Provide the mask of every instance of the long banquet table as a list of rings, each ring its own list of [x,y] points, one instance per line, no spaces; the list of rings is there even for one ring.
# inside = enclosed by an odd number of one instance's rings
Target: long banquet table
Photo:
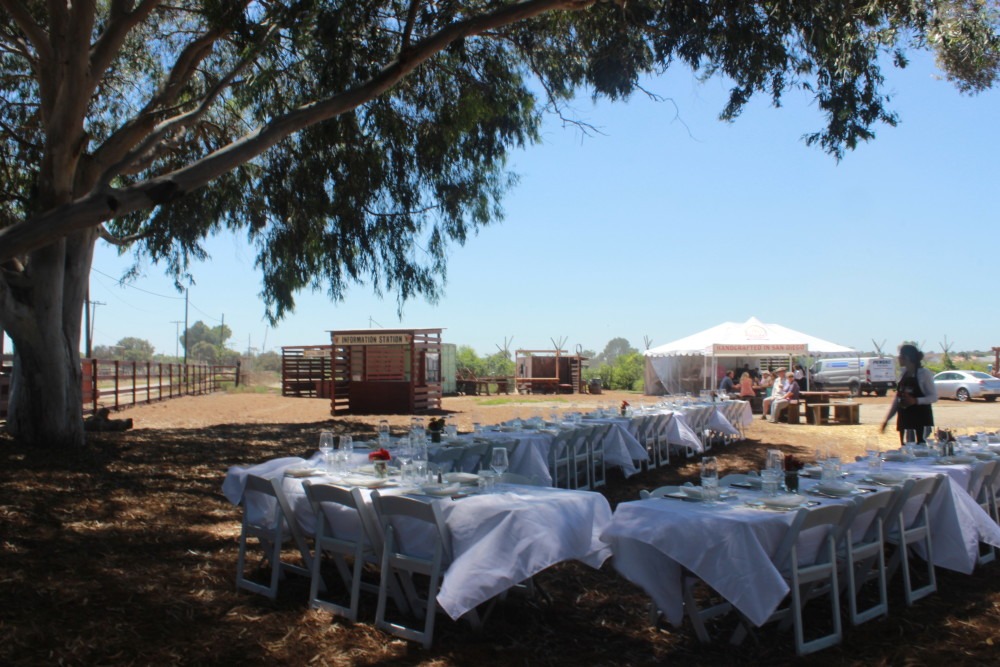
[[[422,497],[440,505],[451,544],[453,559],[444,575],[437,599],[440,606],[451,618],[457,619],[470,610],[554,564],[566,560],[577,560],[598,569],[611,554],[610,547],[599,539],[611,519],[611,508],[603,495],[591,492],[503,484],[496,493],[470,495],[459,499]],[[222,492],[231,503],[239,504],[247,475],[253,474],[270,479],[281,476],[283,490],[291,506],[297,526],[306,535],[315,535],[316,518],[304,494],[303,478],[286,476],[286,470],[306,466],[306,460],[296,457],[287,457],[248,467],[234,466],[228,470]],[[346,529],[356,534],[360,531],[355,514],[345,511],[330,520],[353,522]],[[246,508],[251,520],[260,520],[272,510],[265,505],[251,505]],[[342,480],[321,475],[308,478],[314,483],[336,484]],[[383,494],[412,492],[406,489],[396,487],[379,489]],[[363,489],[364,498],[370,499],[370,492]]]
[[[661,498],[621,503],[617,506],[610,525],[601,537],[612,547],[614,566],[618,572],[645,590],[670,623],[680,625],[683,619],[683,577],[685,568],[709,585],[756,624],[761,625],[778,606],[789,589],[770,559],[796,514],[751,508],[743,503],[756,493],[740,491],[737,499],[716,505]],[[906,473],[918,476],[944,472],[946,480],[931,507],[931,518],[935,565],[965,573],[971,572],[976,563],[978,543],[982,540],[1000,548],[1000,529],[967,493],[961,479],[969,474],[970,466],[939,466],[928,464],[907,464]],[[801,488],[806,491],[814,482],[803,479]],[[847,501],[824,498],[823,503]]]

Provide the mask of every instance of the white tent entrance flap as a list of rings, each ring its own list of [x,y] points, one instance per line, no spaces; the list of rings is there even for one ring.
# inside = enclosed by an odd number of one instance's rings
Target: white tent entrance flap
[[[766,324],[753,317],[743,323],[727,322],[667,344],[645,351],[645,385],[647,394],[682,393],[715,388],[720,364],[730,368],[737,368],[747,364],[755,368],[761,361],[784,357],[790,362],[792,357],[811,356],[850,356],[858,354],[853,349],[775,324]]]

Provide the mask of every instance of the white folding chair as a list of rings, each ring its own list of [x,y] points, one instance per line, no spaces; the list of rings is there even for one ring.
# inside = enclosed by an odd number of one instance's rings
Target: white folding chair
[[[894,546],[894,551],[887,565],[887,573],[890,580],[898,569],[902,569],[905,599],[908,606],[937,590],[929,515],[929,507],[944,479],[943,473],[917,480],[907,480],[897,495],[886,521],[885,544]],[[927,570],[927,583],[919,588],[914,588],[910,566],[910,546],[922,543]],[[907,513],[911,513],[912,518],[907,518]]]
[[[460,449],[461,457],[452,468],[457,471],[474,473],[478,472],[483,461],[485,452],[492,448],[485,442],[476,442]]]
[[[996,521],[995,494],[997,479],[1000,475],[1000,463],[994,460],[980,462],[975,465],[969,482],[968,491],[984,511]],[[977,562],[980,566],[996,560],[995,548],[990,544],[981,542]]]
[[[884,524],[898,491],[893,491],[867,494],[856,499],[853,515],[845,518],[847,525],[842,552],[843,567],[846,577],[843,587],[848,597],[850,621],[854,626],[877,617],[888,615],[887,578],[885,559]],[[874,580],[878,583],[878,602],[867,608],[859,611],[859,597],[862,589],[867,582]]]
[[[790,588],[790,600],[787,605],[776,610],[766,622],[781,621],[784,626],[790,622],[793,627],[796,653],[801,656],[839,643],[842,638],[839,601],[838,571],[836,553],[845,530],[844,519],[849,508],[841,503],[799,510],[772,560]],[[803,606],[807,601],[825,595],[830,597],[832,631],[806,641],[802,612]],[[749,620],[742,619],[731,640],[735,644],[741,643],[749,630]],[[823,531],[814,556],[808,556],[801,547],[817,538],[815,531]]]
[[[588,426],[576,430],[574,438],[569,443],[571,452],[570,457],[571,488],[588,490],[592,488],[592,482],[593,478],[589,448],[592,436],[603,426]]]
[[[279,582],[287,572],[309,576],[312,561],[307,543],[298,528],[295,519],[282,488],[283,477],[279,476],[273,479],[266,479],[252,474],[247,476],[240,504],[243,508],[243,513],[237,565],[237,588],[265,595],[272,599],[276,598]],[[246,578],[245,573],[247,550],[247,540],[254,537],[260,544],[271,570],[269,585],[265,585]],[[281,556],[283,544],[293,541],[303,560],[304,567],[282,561]]]
[[[642,415],[632,419],[629,425],[629,431],[644,448],[647,453],[647,460],[640,462],[640,468],[650,469],[657,467],[654,448],[655,442],[651,437],[655,425],[656,415]]]
[[[548,454],[548,465],[553,487],[562,488],[572,488],[573,477],[571,471],[571,462],[573,454],[573,441],[580,436],[575,428],[568,430],[561,430],[553,439]]]
[[[654,438],[654,448],[657,458],[657,467],[665,466],[670,464],[671,444],[669,441],[669,435],[670,431],[669,426],[671,421],[675,416],[671,413],[666,413],[655,416],[652,434]]]
[[[463,448],[455,447],[440,447],[429,453],[428,458],[429,468],[434,472],[447,473],[453,470],[460,470],[459,461],[464,457]]]
[[[606,473],[605,442],[615,424],[603,424],[592,429],[587,438],[586,444],[588,459],[588,467],[590,478],[590,488],[595,489],[606,485]]]
[[[393,635],[409,640],[421,642],[424,648],[432,646],[437,603],[436,599],[441,579],[451,560],[451,550],[447,531],[437,504],[406,496],[381,495],[375,490],[372,494],[372,502],[382,528],[383,546],[381,577],[376,614],[376,627]],[[394,579],[402,584],[410,611],[423,620],[422,629],[408,627],[403,624],[386,620],[387,600]],[[419,527],[411,525],[411,529],[423,536],[430,536],[431,552],[410,546],[417,539],[409,539],[400,524],[407,522],[423,524]],[[419,593],[413,575],[422,575],[429,578],[425,594]]]
[[[313,484],[308,479],[302,484],[316,518],[315,550],[311,567],[310,604],[311,608],[322,608],[349,619],[352,623],[357,619],[361,588],[373,593],[378,593],[378,586],[362,582],[362,572],[366,562],[378,563],[376,545],[369,534],[370,523],[364,516],[368,510],[358,488],[349,489],[325,484]],[[333,559],[340,577],[349,593],[349,601],[347,606],[319,598],[319,589],[323,582],[320,571],[324,554]],[[342,521],[332,522],[324,508],[325,504],[341,506],[349,512]],[[349,568],[347,561],[348,557],[353,560]]]

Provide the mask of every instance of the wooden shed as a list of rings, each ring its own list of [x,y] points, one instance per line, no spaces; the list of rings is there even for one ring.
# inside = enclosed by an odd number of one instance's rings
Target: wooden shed
[[[570,355],[564,350],[517,350],[515,354],[515,382],[519,393],[584,393],[585,389],[582,374],[582,369],[587,358],[580,355]]]
[[[333,377],[332,414],[413,414],[440,409],[442,394],[442,356],[441,329],[379,329],[369,330],[331,331]]]

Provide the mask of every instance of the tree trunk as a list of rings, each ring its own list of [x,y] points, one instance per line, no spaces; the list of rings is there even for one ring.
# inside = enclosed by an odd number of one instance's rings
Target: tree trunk
[[[3,323],[14,344],[14,359],[6,429],[20,441],[43,448],[80,447],[85,444],[83,425],[82,378],[79,352],[82,312],[96,234],[92,230],[63,239],[32,254],[25,273],[26,285],[9,291],[3,311]]]

